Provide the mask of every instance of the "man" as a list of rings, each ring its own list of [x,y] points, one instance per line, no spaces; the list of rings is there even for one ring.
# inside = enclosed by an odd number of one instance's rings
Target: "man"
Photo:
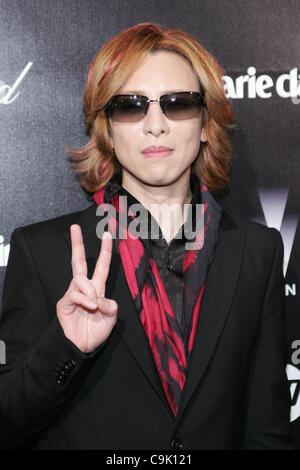
[[[1,334],[7,345],[7,366],[2,368],[0,382],[1,431],[8,445],[44,449],[290,449],[289,405],[290,399],[285,369],[286,355],[284,330],[283,245],[279,232],[254,223],[236,223],[218,204],[212,194],[213,185],[225,180],[226,158],[223,162],[223,174],[212,155],[219,139],[226,155],[225,126],[230,123],[230,113],[221,83],[221,73],[212,57],[199,44],[199,54],[206,63],[209,76],[204,99],[198,75],[183,55],[158,46],[142,59],[102,107],[96,89],[105,95],[106,75],[111,65],[102,63],[106,49],[100,52],[90,69],[86,91],[86,112],[95,133],[91,136],[90,161],[103,167],[89,174],[100,178],[112,160],[104,143],[97,142],[101,128],[100,119],[105,120],[109,130],[108,138],[118,170],[94,191],[93,202],[87,209],[16,229],[12,235],[10,256],[5,279]],[[149,33],[149,41],[170,39],[170,34],[150,24],[141,24],[129,29],[110,44],[111,64],[120,44],[140,45]],[[156,228],[160,238],[132,238],[130,224],[135,218],[125,213],[121,195],[145,209],[146,217]],[[96,236],[101,209],[108,209],[108,228],[112,235],[118,227],[125,237]],[[182,213],[185,203],[191,203],[192,228]],[[203,243],[189,250],[186,243],[195,225],[194,239]],[[160,219],[161,204],[173,211],[174,217]],[[202,203],[204,224],[197,227],[199,217],[193,208]],[[176,33],[173,41],[179,49],[187,38]],[[129,48],[125,63],[130,68],[130,52]],[[200,156],[201,179],[196,175]]]

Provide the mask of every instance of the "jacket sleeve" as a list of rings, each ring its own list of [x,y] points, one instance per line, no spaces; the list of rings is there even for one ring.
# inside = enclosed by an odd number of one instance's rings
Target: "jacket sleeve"
[[[0,339],[4,342],[6,350],[6,363],[0,366],[0,447],[7,448],[29,446],[39,435],[59,414],[85,378],[99,352],[105,347],[106,342],[90,354],[82,353],[71,341],[66,338],[55,313],[48,311],[42,285],[40,281],[38,270],[31,255],[22,232],[22,226],[12,232],[10,250],[3,287],[2,310],[0,320]]]
[[[259,449],[264,450],[292,450],[290,415],[291,400],[286,372],[286,367],[288,360],[288,354],[285,315],[285,299],[283,269],[283,257],[284,249],[282,239],[279,231],[272,228],[275,241],[274,257],[264,301],[259,334],[254,352],[248,384],[245,430],[243,448],[249,450]],[[272,238],[270,235],[270,243]]]

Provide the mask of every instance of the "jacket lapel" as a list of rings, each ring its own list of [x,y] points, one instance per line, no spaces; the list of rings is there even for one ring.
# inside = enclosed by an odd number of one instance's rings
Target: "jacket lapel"
[[[181,399],[178,413],[176,419],[178,423],[185,410],[210,361],[225,324],[238,280],[244,246],[245,230],[237,227],[232,218],[223,210],[220,226],[220,235],[214,258],[209,268],[201,305],[201,309],[194,346],[189,361],[186,382]],[[121,262],[119,256],[113,248],[111,265],[106,287],[106,297],[115,299],[119,306],[116,330],[122,340],[172,417],[173,416],[164,393],[148,341],[147,336],[141,323],[129,290]],[[88,267],[88,277],[91,278],[100,251],[101,241],[96,234],[96,225],[100,219],[96,215],[97,205],[94,203],[81,213],[76,222],[81,226],[82,230]],[[64,235],[71,250],[70,235],[67,231]]]
[[[230,307],[233,299],[238,281],[244,247],[245,231],[243,228],[238,228],[233,220],[227,213],[223,211],[220,227],[220,234],[214,258],[209,268],[200,308],[201,308],[194,345],[189,360],[185,386],[182,394],[177,417],[178,422],[187,406],[187,405],[207,368],[213,356],[213,353],[220,337],[230,311]]]

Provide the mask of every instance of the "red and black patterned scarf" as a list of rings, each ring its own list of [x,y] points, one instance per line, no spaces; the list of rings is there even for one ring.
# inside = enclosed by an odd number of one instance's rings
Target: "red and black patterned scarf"
[[[181,395],[184,387],[188,365],[188,359],[193,347],[208,267],[212,261],[218,240],[220,219],[222,214],[222,210],[204,184],[192,172],[191,179],[200,189],[201,201],[201,212],[204,216],[204,223],[199,225],[194,239],[188,241],[195,243],[196,249],[186,249],[183,261],[183,313],[185,320],[186,330],[182,331],[176,319],[176,315],[173,309],[157,266],[142,238],[130,235],[130,227],[128,222],[134,219],[134,215],[129,215],[129,207],[124,206],[122,197],[118,190],[119,186],[115,176],[103,187],[93,194],[93,198],[98,205],[103,205],[103,211],[107,203],[113,204],[116,217],[109,212],[108,227],[112,234],[118,234],[121,229],[122,236],[113,240],[119,254],[129,289],[149,341],[156,367],[161,380],[162,386],[173,414],[177,416]],[[189,208],[188,217],[192,217],[193,229],[197,228],[195,224],[195,204],[191,204]]]

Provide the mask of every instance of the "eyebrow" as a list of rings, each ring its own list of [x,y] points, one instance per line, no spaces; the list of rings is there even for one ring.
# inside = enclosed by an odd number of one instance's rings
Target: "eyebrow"
[[[121,94],[135,94],[142,95],[146,96],[146,92],[141,90],[127,90],[120,93]],[[161,94],[166,94],[170,93],[183,92],[187,90],[183,89],[172,89],[170,90],[166,90],[161,92]]]

